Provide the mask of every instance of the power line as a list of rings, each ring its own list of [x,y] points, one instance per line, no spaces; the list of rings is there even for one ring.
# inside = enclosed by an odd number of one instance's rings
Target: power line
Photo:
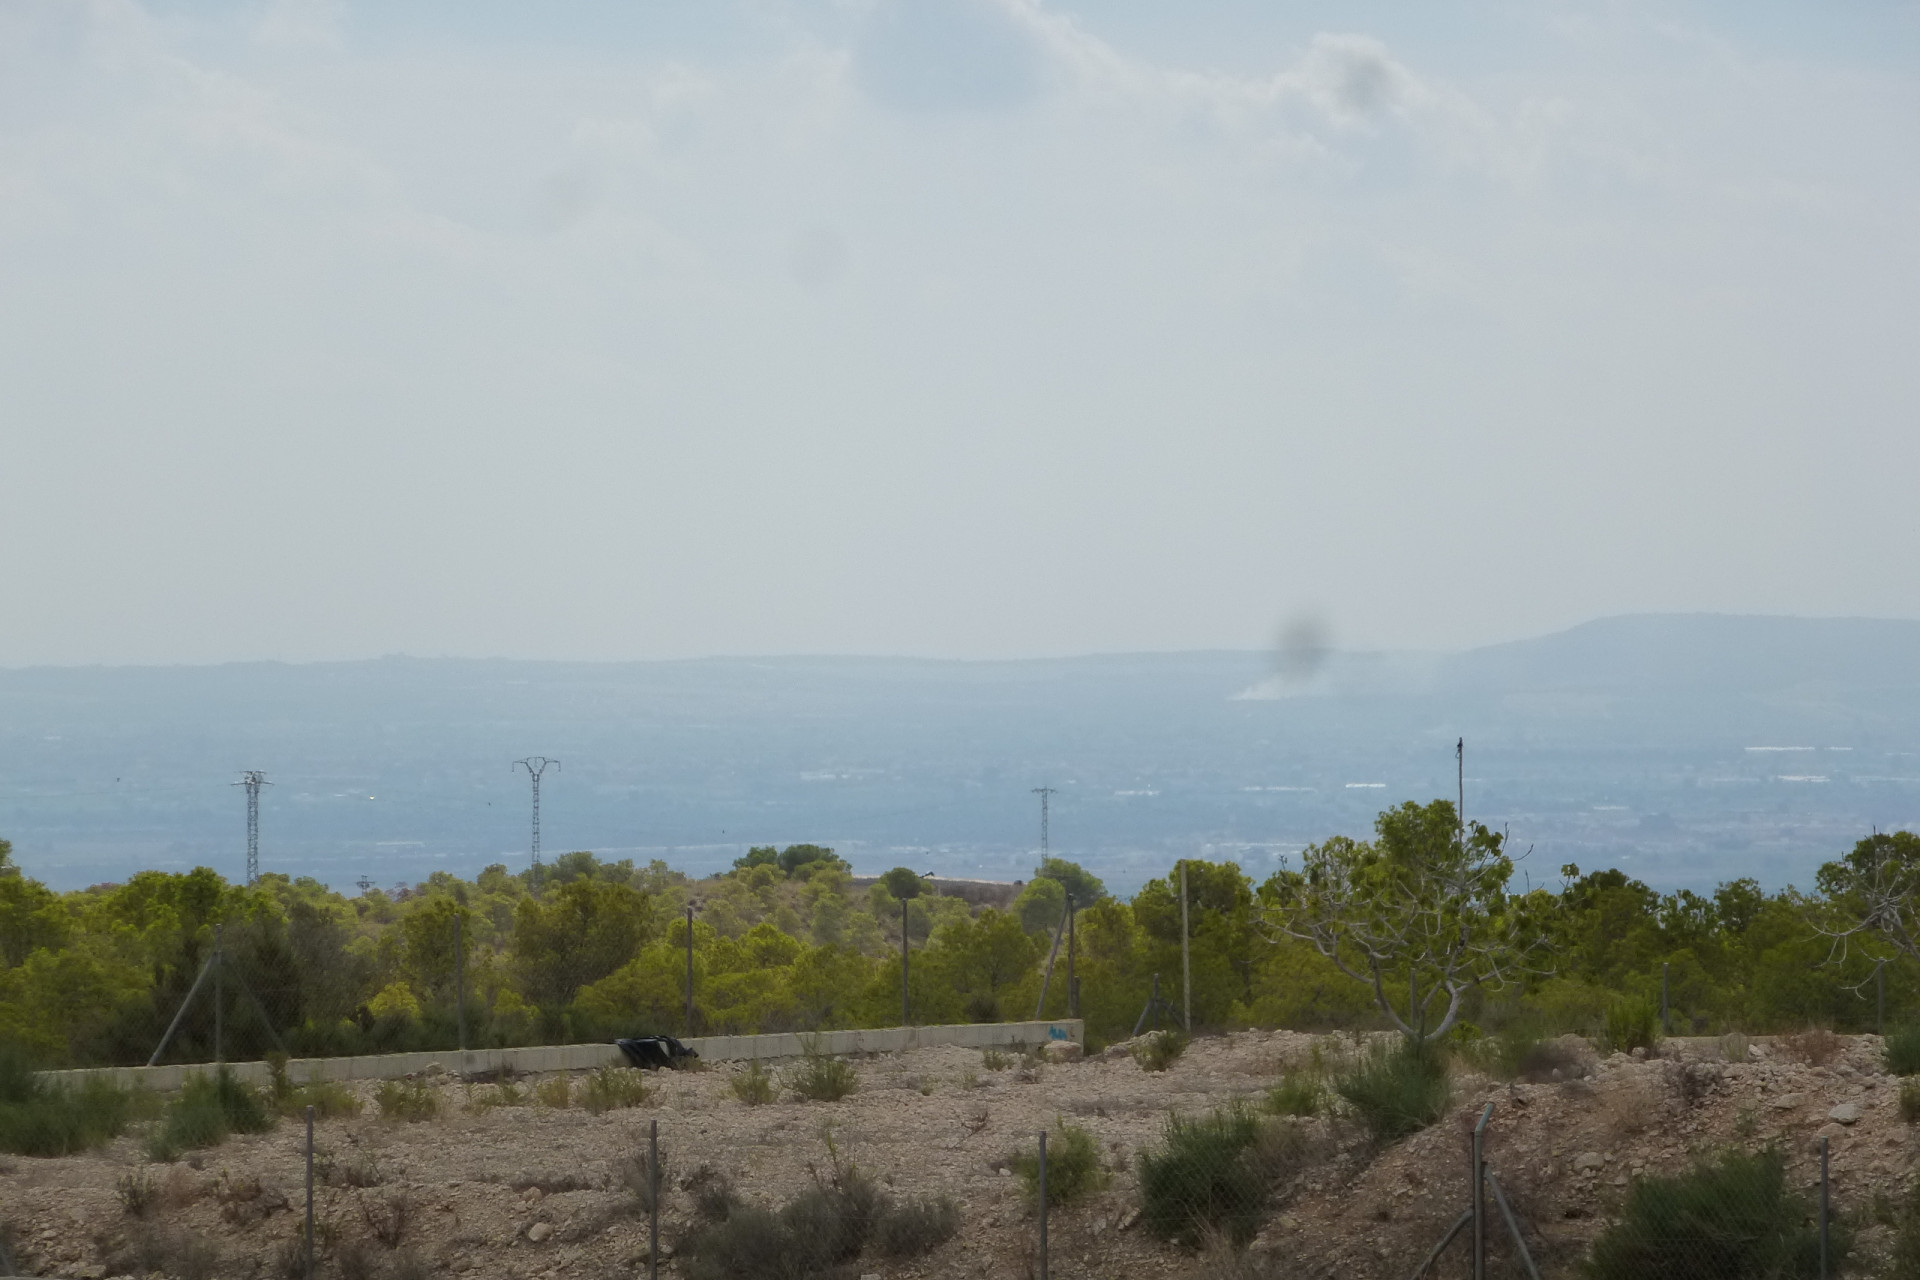
[[[1043,863],[1048,854],[1049,850],[1049,797],[1057,792],[1055,788],[1042,786],[1031,790],[1041,798],[1041,850]]]
[[[244,770],[240,779],[231,785],[243,786],[246,790],[247,806],[247,831],[246,882],[250,885],[256,883],[259,877],[259,798],[261,786],[271,785],[262,770]]]
[[[561,761],[540,756],[532,756],[514,762],[515,767],[525,767],[530,774],[532,787],[531,859],[530,868],[530,886],[534,896],[538,895],[541,863],[540,852],[541,845],[540,822],[540,790],[542,774],[549,765],[558,770],[561,766]]]

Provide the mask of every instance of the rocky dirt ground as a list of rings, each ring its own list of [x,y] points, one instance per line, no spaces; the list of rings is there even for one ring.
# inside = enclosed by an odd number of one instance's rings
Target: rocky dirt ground
[[[1051,1218],[1054,1277],[1228,1276],[1406,1277],[1466,1204],[1466,1130],[1488,1101],[1495,1104],[1487,1151],[1546,1275],[1563,1275],[1621,1200],[1634,1173],[1683,1169],[1696,1152],[1779,1140],[1790,1155],[1793,1182],[1811,1190],[1818,1175],[1818,1137],[1829,1137],[1835,1207],[1865,1222],[1874,1193],[1902,1194],[1916,1149],[1873,1036],[1810,1044],[1668,1040],[1655,1059],[1596,1055],[1572,1041],[1558,1080],[1507,1083],[1460,1071],[1453,1114],[1433,1128],[1381,1149],[1342,1119],[1301,1121],[1310,1154],[1277,1196],[1273,1216],[1244,1257],[1201,1256],[1151,1239],[1137,1223],[1136,1155],[1160,1140],[1169,1112],[1191,1113],[1264,1094],[1287,1061],[1352,1051],[1351,1038],[1252,1031],[1199,1040],[1165,1073],[1149,1073],[1123,1052],[1062,1064],[1020,1060],[996,1071],[975,1050],[927,1049],[857,1063],[859,1090],[839,1103],[781,1101],[749,1108],[730,1089],[736,1065],[657,1075],[649,1104],[600,1114],[528,1104],[497,1106],[498,1086],[440,1077],[427,1082],[443,1101],[439,1118],[411,1124],[381,1118],[375,1107],[318,1125],[323,1181],[316,1194],[328,1275],[524,1280],[645,1274],[647,1223],[619,1182],[619,1163],[643,1149],[653,1121],[671,1181],[662,1234],[674,1239],[691,1217],[691,1196],[679,1184],[703,1165],[725,1172],[745,1200],[779,1203],[828,1163],[827,1140],[900,1195],[952,1195],[966,1222],[958,1238],[916,1261],[862,1260],[856,1273],[903,1279],[1030,1275],[1038,1236],[1008,1159],[1061,1116],[1095,1135],[1113,1176],[1107,1189]],[[303,1127],[288,1120],[266,1135],[238,1138],[172,1166],[145,1165],[138,1132],[85,1157],[0,1160],[0,1222],[11,1224],[22,1269],[31,1274],[100,1278],[163,1265],[170,1275],[268,1277],[291,1274],[301,1227]],[[129,1215],[119,1186],[144,1170],[154,1193],[143,1219]],[[1885,1251],[1887,1228],[1864,1227],[1862,1252]],[[1500,1245],[1495,1273],[1512,1266]]]

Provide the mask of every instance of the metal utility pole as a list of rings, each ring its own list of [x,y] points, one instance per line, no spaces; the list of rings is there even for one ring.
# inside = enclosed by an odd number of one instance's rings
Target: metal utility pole
[[[1182,858],[1179,869],[1181,900],[1181,931],[1183,990],[1183,1026],[1186,1033],[1191,1034],[1191,985],[1188,894],[1186,860]]]
[[[686,1033],[689,1038],[693,1037],[695,1022],[694,985],[694,924],[693,907],[689,905],[685,908],[686,918]]]
[[[1043,862],[1049,854],[1049,797],[1057,792],[1055,788],[1042,786],[1031,790],[1041,798],[1041,853]]]
[[[251,885],[257,882],[259,875],[259,796],[261,787],[272,784],[267,780],[264,772],[256,770],[244,770],[239,781],[230,785],[244,786],[246,792],[247,808],[247,833],[246,882]]]
[[[514,768],[525,767],[530,774],[532,786],[530,889],[534,896],[538,896],[541,863],[540,856],[540,789],[542,773],[550,766],[557,770],[561,767],[561,761],[540,756],[532,756],[514,762]]]
[[[1458,790],[1458,801],[1457,820],[1462,846],[1465,842],[1464,787],[1464,740],[1462,736],[1457,742],[1456,750]]]

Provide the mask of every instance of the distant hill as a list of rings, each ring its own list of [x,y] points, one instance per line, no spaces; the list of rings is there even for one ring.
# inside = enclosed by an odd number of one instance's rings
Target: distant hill
[[[264,864],[346,885],[363,874],[381,884],[526,858],[527,784],[510,761],[533,752],[564,761],[543,787],[546,849],[580,848],[714,871],[749,845],[810,840],[837,846],[864,873],[904,862],[948,876],[1011,880],[1030,874],[1038,825],[1033,786],[1055,786],[1053,843],[1124,891],[1185,855],[1235,859],[1262,876],[1290,851],[1335,832],[1363,834],[1385,804],[1454,793],[1454,740],[1468,740],[1468,809],[1535,849],[1528,874],[1550,877],[1563,862],[1616,863],[1664,887],[1754,873],[1771,884],[1800,881],[1869,828],[1920,823],[1920,622],[1653,615],[1604,619],[1548,636],[1451,654],[1332,654],[1311,677],[1282,680],[1265,653],[1210,652],[997,662],[870,658],[790,658],[606,664],[395,658],[349,663],[154,668],[37,668],[0,671],[0,827],[30,871],[63,886],[123,876],[142,866],[242,868],[240,768],[264,768],[274,783],[262,803]]]

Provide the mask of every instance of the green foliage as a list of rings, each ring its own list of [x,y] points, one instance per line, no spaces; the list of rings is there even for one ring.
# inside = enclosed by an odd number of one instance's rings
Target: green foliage
[[[580,1093],[580,1105],[591,1114],[598,1115],[610,1110],[645,1106],[652,1098],[651,1090],[646,1086],[644,1073],[636,1069],[604,1065],[590,1073]]]
[[[1154,1235],[1190,1247],[1199,1247],[1210,1233],[1220,1233],[1236,1246],[1244,1246],[1257,1233],[1273,1182],[1292,1152],[1291,1130],[1266,1130],[1252,1111],[1236,1107],[1216,1111],[1197,1119],[1170,1116],[1161,1149],[1144,1151],[1139,1159],[1143,1222]]]
[[[1034,879],[1049,879],[1059,883],[1066,894],[1070,895],[1077,909],[1084,909],[1105,897],[1107,892],[1103,882],[1099,878],[1076,863],[1068,860],[1050,856],[1043,859],[1033,872]]]
[[[1895,1230],[1884,1276],[1886,1280],[1920,1280],[1920,1186],[1916,1186],[1899,1202],[1876,1206],[1880,1211],[1876,1216]]]
[[[1819,1236],[1813,1206],[1787,1188],[1785,1154],[1776,1148],[1754,1153],[1730,1151],[1679,1176],[1637,1178],[1631,1186],[1619,1220],[1596,1239],[1581,1271],[1590,1280],[1634,1280],[1652,1274],[1684,1280],[1739,1276],[1778,1280],[1819,1275]],[[1851,1232],[1843,1221],[1830,1223],[1831,1254],[1836,1270],[1851,1251]]]
[[[907,867],[894,867],[879,877],[879,883],[894,900],[905,901],[920,897],[926,890],[926,883],[920,875]]]
[[[1320,1113],[1326,1101],[1326,1082],[1323,1072],[1310,1067],[1295,1067],[1283,1072],[1280,1080],[1268,1090],[1266,1101],[1267,1110],[1279,1115],[1297,1117],[1311,1117]]]
[[[563,1072],[552,1076],[536,1084],[533,1091],[535,1100],[542,1106],[554,1109],[568,1109],[573,1103],[571,1075]]]
[[[439,1091],[425,1079],[403,1081],[395,1080],[383,1081],[376,1090],[374,1098],[382,1119],[409,1123],[417,1123],[433,1120],[441,1114],[442,1101]]]
[[[735,1096],[750,1107],[774,1102],[776,1094],[774,1079],[758,1059],[753,1059],[745,1071],[735,1074],[730,1081],[730,1087]]]
[[[1403,1039],[1394,1044],[1374,1043],[1355,1063],[1335,1077],[1333,1087],[1378,1141],[1392,1141],[1429,1126],[1441,1118],[1452,1102],[1451,1082],[1444,1051],[1430,1043]]]
[[[1887,1069],[1890,1074],[1903,1077],[1920,1075],[1920,1024],[1907,1024],[1890,1029],[1885,1038],[1883,1054]]]
[[[101,1080],[88,1080],[76,1088],[46,1084],[33,1073],[23,1055],[11,1047],[0,1047],[0,1151],[27,1156],[64,1156],[100,1146],[122,1133],[134,1112],[134,1096]]]
[[[915,1257],[929,1253],[958,1234],[962,1223],[962,1212],[958,1202],[947,1196],[907,1200],[891,1205],[879,1218],[874,1234],[874,1242],[882,1254],[897,1258]]]
[[[895,1209],[877,1185],[851,1161],[843,1157],[828,1136],[828,1171],[815,1173],[816,1182],[777,1211],[721,1200],[725,1213],[696,1230],[684,1246],[684,1273],[692,1280],[803,1280],[807,1277],[837,1274],[833,1269],[856,1259]]]
[[[858,1086],[857,1074],[851,1063],[823,1052],[811,1042],[803,1045],[803,1059],[787,1073],[786,1086],[803,1100],[832,1102],[841,1100],[855,1092]]]
[[[265,1132],[274,1126],[275,1118],[259,1092],[239,1079],[229,1068],[221,1067],[213,1075],[195,1074],[187,1078],[179,1095],[168,1105],[155,1132],[148,1137],[147,1152],[156,1161],[175,1161],[183,1151],[217,1146],[232,1134]]]
[[[1613,1001],[1606,1010],[1605,1043],[1610,1050],[1617,1052],[1630,1052],[1636,1048],[1652,1051],[1658,1043],[1660,1032],[1658,1011],[1650,1000],[1629,998]]]
[[[1189,1046],[1189,1038],[1180,1030],[1166,1029],[1145,1035],[1132,1049],[1132,1055],[1143,1070],[1151,1072],[1163,1072],[1182,1056]]]
[[[1102,1165],[1097,1140],[1086,1130],[1058,1118],[1047,1147],[1047,1203],[1051,1208],[1070,1205],[1103,1188],[1109,1179]],[[1030,1148],[1024,1148],[1011,1159],[1011,1167],[1022,1183],[1029,1203],[1037,1206],[1039,1202],[1039,1156],[1037,1143]]]
[[[364,1107],[357,1095],[343,1084],[333,1081],[313,1081],[296,1087],[288,1075],[286,1054],[272,1054],[267,1059],[270,1075],[268,1095],[272,1108],[283,1117],[302,1117],[308,1105],[313,1106],[316,1119],[322,1120],[359,1115]]]
[[[1920,1080],[1903,1079],[1899,1090],[1898,1105],[1902,1120],[1909,1124],[1920,1123]]]

